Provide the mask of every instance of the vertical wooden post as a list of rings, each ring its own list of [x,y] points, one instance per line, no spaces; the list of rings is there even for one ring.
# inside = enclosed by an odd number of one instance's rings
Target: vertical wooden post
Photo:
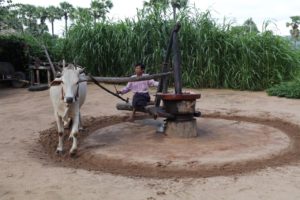
[[[34,70],[31,66],[30,72],[31,80],[30,80],[31,82],[31,86],[33,86],[35,81],[35,77]]]
[[[50,68],[47,68],[47,74],[48,84],[50,84],[51,80]]]
[[[36,75],[37,83],[39,86],[40,82],[40,78],[39,69],[36,69]]]
[[[173,35],[174,30],[173,30],[170,37],[169,43],[166,54],[164,60],[163,66],[162,69],[162,73],[170,71],[169,70],[168,63],[170,56],[172,47]],[[166,76],[160,78],[159,85],[157,91],[157,93],[164,92],[162,93],[167,93],[168,89],[168,77]],[[158,107],[159,107],[161,101],[160,97],[156,96],[155,102],[155,106]]]
[[[177,22],[173,35],[173,52],[174,72],[175,89],[175,93],[178,94],[182,94],[182,83],[181,66],[181,57],[178,45],[178,41],[177,34],[180,28],[180,24],[178,23]]]

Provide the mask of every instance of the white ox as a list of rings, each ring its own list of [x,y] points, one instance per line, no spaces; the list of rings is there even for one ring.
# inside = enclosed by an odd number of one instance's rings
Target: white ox
[[[59,136],[58,144],[56,152],[60,154],[63,150],[64,121],[66,123],[69,119],[72,121],[72,125],[70,134],[69,138],[73,140],[72,146],[70,150],[70,154],[72,155],[76,154],[77,150],[77,137],[81,121],[80,116],[80,108],[83,104],[85,100],[87,91],[87,84],[84,79],[83,69],[74,67],[74,65],[69,65],[64,69],[60,78],[56,78],[51,84],[50,91],[50,95],[51,99],[54,109],[54,113],[58,129],[58,138]]]

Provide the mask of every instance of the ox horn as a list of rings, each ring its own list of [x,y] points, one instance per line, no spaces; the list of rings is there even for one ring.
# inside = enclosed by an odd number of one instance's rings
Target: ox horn
[[[63,61],[63,68],[65,68],[66,64],[64,58]]]
[[[57,72],[56,77],[56,78],[60,78],[62,75],[62,73],[61,72]]]
[[[60,85],[62,82],[61,78],[55,78],[50,84],[50,86]]]

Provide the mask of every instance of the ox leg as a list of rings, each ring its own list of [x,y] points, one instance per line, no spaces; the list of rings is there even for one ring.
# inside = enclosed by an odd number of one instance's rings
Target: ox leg
[[[63,121],[61,117],[56,114],[56,121],[58,129],[58,144],[56,152],[59,153],[61,153],[63,150],[63,142],[64,128]]]
[[[72,125],[72,119],[68,118],[68,119],[64,121],[64,127],[68,129],[71,129]]]
[[[78,134],[79,122],[79,114],[75,115],[73,119],[73,123],[71,133],[69,137],[72,138],[72,146],[70,151],[70,155],[75,155],[77,151],[77,138]]]
[[[79,131],[83,131],[84,129],[82,125],[81,114],[79,111]]]

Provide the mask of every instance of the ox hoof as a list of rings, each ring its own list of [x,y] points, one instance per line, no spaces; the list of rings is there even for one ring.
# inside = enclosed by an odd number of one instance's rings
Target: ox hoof
[[[71,150],[69,154],[70,154],[71,157],[75,156],[77,153],[77,149],[73,149],[75,150]]]
[[[56,149],[56,154],[58,155],[62,155],[63,154],[63,150],[61,149]]]

